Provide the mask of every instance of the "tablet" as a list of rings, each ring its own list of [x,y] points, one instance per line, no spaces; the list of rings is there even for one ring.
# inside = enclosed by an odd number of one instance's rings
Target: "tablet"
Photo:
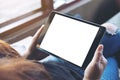
[[[45,33],[45,35],[40,45],[40,47],[43,51],[48,52],[55,56],[59,58],[67,61],[75,65],[84,69],[86,68],[88,64],[91,60],[97,47],[98,46],[101,39],[105,31],[105,28],[96,24],[83,20],[76,19],[70,16],[56,12],[52,12],[50,15],[48,20],[46,24],[47,29]]]

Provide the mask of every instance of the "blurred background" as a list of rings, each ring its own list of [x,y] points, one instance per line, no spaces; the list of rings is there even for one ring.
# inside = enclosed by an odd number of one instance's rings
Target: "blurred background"
[[[120,0],[0,0],[0,39],[2,39],[12,44],[16,42],[24,39],[28,37],[33,35],[40,26],[45,23],[48,17],[50,12],[53,10],[57,11],[70,15],[78,17],[82,17],[81,18],[98,24],[102,24],[109,20],[111,18],[116,14],[119,12],[120,8]]]

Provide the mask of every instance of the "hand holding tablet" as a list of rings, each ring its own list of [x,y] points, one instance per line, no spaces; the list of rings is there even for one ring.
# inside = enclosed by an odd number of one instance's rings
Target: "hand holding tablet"
[[[44,37],[41,43],[41,44],[40,48],[44,50],[46,52],[48,52],[57,57],[65,60],[71,63],[84,69],[86,68],[88,64],[91,60],[97,47],[98,46],[101,39],[105,31],[105,28],[90,22],[82,20],[76,19],[72,17],[56,12],[52,12],[46,24],[47,29]]]

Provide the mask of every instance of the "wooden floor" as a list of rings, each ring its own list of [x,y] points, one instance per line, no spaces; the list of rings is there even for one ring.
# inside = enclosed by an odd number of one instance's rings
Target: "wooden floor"
[[[24,14],[36,9],[40,8],[42,6],[40,5],[41,1],[39,0],[0,0],[0,23],[2,23],[6,21],[17,17]]]

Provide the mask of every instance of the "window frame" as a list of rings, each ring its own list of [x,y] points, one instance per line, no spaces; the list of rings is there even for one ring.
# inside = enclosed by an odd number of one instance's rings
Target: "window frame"
[[[0,28],[3,28],[1,27],[6,26],[10,24],[15,23],[15,22],[23,19],[33,15],[37,13],[42,12],[43,14],[35,18],[34,18],[31,20],[20,25],[16,26],[13,28],[5,31],[1,33],[0,34],[0,39],[4,40],[10,43],[13,43],[22,39],[28,36],[29,36],[33,35],[38,28],[45,22],[49,14],[50,13],[45,13],[44,10],[43,12],[41,8],[35,10],[20,16],[5,22],[1,24],[0,23]],[[92,0],[77,0],[68,4],[63,5],[57,8],[55,11],[58,11],[63,13],[67,13],[73,10],[74,9],[75,9],[91,1]]]

